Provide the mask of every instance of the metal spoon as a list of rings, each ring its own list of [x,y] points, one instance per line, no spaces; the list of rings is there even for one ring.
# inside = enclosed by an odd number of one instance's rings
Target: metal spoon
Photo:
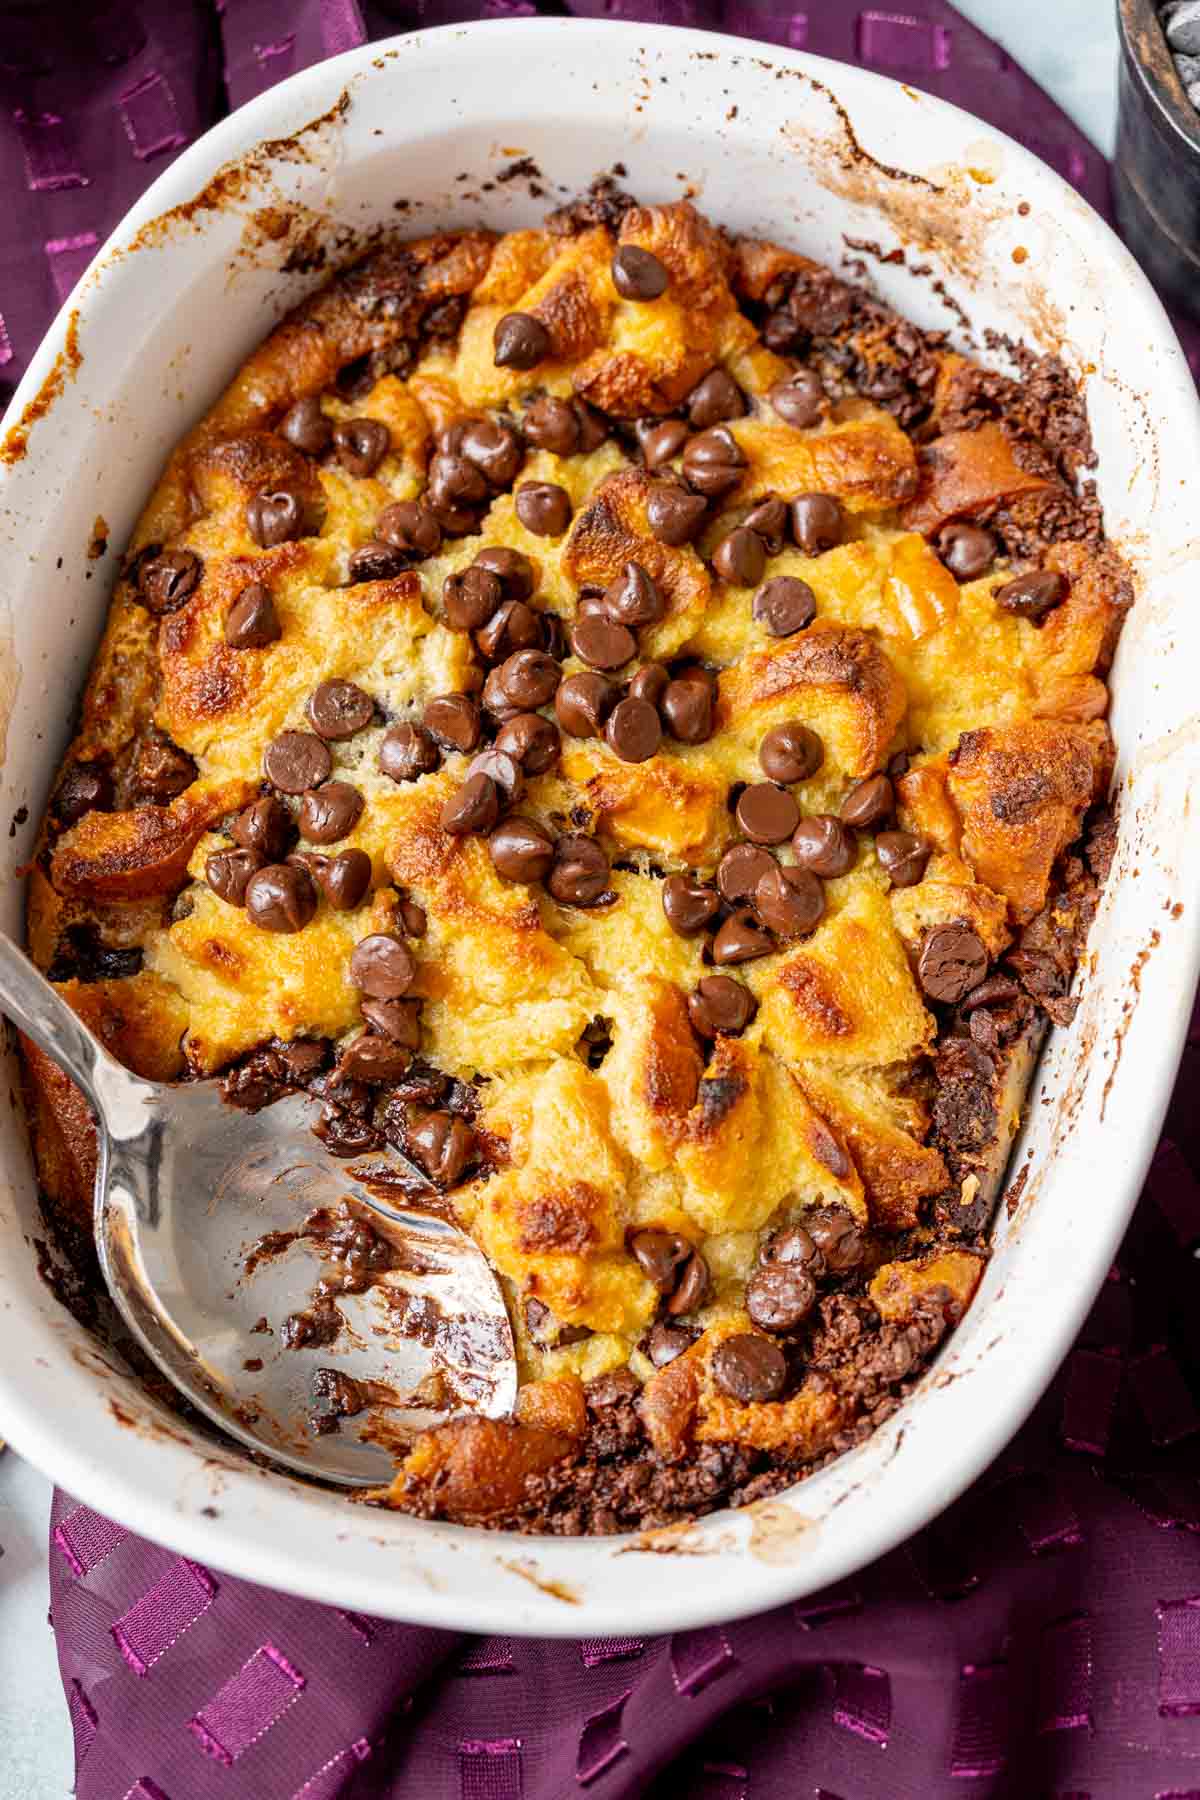
[[[227,1103],[216,1080],[167,1085],[144,1080],[118,1064],[11,941],[0,933],[0,1008],[81,1087],[97,1118],[99,1147],[93,1222],[101,1267],[115,1304],[151,1359],[191,1403],[239,1442],[305,1474],[351,1487],[388,1482],[394,1456],[417,1431],[467,1409],[496,1418],[512,1412],[518,1384],[511,1327],[495,1275],[472,1239],[437,1211],[438,1194],[417,1167],[391,1152],[359,1159],[355,1169],[329,1155],[310,1131],[312,1101],[296,1093],[252,1114]],[[336,1406],[314,1425],[314,1382]],[[335,1291],[305,1313],[321,1280]]]

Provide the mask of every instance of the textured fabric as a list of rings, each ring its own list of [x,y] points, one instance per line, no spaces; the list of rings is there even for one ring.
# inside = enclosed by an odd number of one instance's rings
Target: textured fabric
[[[1200,1026],[1194,1024],[1166,1134],[1131,1231],[1078,1343],[1029,1424],[975,1487],[908,1545],[836,1588],[752,1620],[651,1640],[611,1637],[564,1645],[413,1629],[271,1593],[143,1542],[59,1493],[51,1523],[52,1614],[76,1751],[78,1800],[571,1800],[654,1795],[713,1800],[1183,1800],[1200,1793],[1200,1322],[1195,1255],[1200,1238],[1200,1117],[1188,1098],[1200,1077]],[[528,0],[416,0],[412,6],[339,0],[118,0],[63,4],[0,8],[0,137],[8,200],[0,221],[0,380],[11,390],[55,307],[135,193],[220,113],[318,58],[417,23],[533,12]],[[713,26],[864,63],[965,105],[1026,143],[1107,211],[1104,162],[1008,58],[939,0],[887,8],[823,0],[577,0],[577,13]],[[1189,345],[1200,375],[1200,331]]]

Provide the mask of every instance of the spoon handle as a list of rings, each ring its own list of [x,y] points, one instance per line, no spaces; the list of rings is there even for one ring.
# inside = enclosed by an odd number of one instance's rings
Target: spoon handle
[[[143,1102],[153,1088],[119,1065],[12,940],[0,932],[0,1009],[82,1089],[106,1123],[123,1098]]]

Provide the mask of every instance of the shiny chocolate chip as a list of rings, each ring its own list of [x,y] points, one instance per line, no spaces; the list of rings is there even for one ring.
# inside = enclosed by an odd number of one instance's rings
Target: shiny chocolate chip
[[[1029,620],[1038,621],[1063,600],[1067,590],[1067,583],[1063,575],[1057,571],[1043,570],[1029,572],[1006,583],[995,590],[992,598],[1005,610]]]
[[[415,999],[366,999],[361,1002],[361,1013],[375,1031],[407,1049],[417,1050],[420,1040],[420,1001]]]
[[[715,690],[713,680],[703,669],[694,668],[672,679],[664,690],[659,703],[661,713],[667,729],[678,742],[697,744],[711,739],[715,725]]]
[[[162,734],[151,730],[140,743],[130,771],[129,784],[129,798],[136,805],[164,805],[188,788],[197,778],[197,767],[193,759]]]
[[[815,731],[798,721],[789,721],[772,728],[764,737],[759,750],[759,761],[764,773],[774,782],[789,784],[807,780],[819,770],[823,761],[823,743]]]
[[[397,1000],[407,994],[416,976],[416,965],[411,953],[401,939],[391,934],[377,933],[362,938],[352,952],[349,967],[350,981],[363,993],[377,1000]]]
[[[723,422],[742,416],[746,410],[745,396],[736,382],[724,369],[716,368],[703,378],[689,394],[685,402],[690,423],[696,431],[704,431]]]
[[[569,634],[571,648],[575,656],[595,670],[610,671],[620,668],[632,659],[636,651],[636,641],[628,628],[599,613],[578,617]]]
[[[266,866],[265,858],[254,849],[234,848],[213,853],[206,859],[205,878],[210,889],[221,899],[231,905],[244,906],[246,888],[252,876]]]
[[[771,312],[764,321],[761,334],[763,344],[774,353],[784,355],[801,348],[808,336],[806,329],[786,310],[780,309]]]
[[[516,716],[520,710],[508,697],[500,681],[498,668],[493,668],[489,673],[484,683],[480,698],[483,709],[498,724]]]
[[[352,553],[348,559],[347,568],[349,585],[394,579],[408,568],[411,558],[403,551],[384,541],[370,541]]]
[[[506,808],[520,800],[524,790],[524,778],[520,763],[495,746],[479,751],[467,767],[467,779],[482,774],[494,784],[499,802]]]
[[[720,911],[720,896],[712,887],[695,876],[675,873],[664,881],[661,895],[663,912],[673,931],[684,937],[692,937],[704,931]]]
[[[157,617],[172,613],[182,607],[197,587],[203,572],[203,563],[196,553],[188,549],[173,549],[142,561],[138,570],[138,595],[147,610]]]
[[[496,736],[495,748],[513,758],[529,776],[536,776],[551,768],[558,759],[561,747],[561,738],[558,728],[550,721],[536,713],[524,712],[515,715],[504,723]]]
[[[576,453],[580,446],[580,426],[578,417],[572,402],[548,395],[544,395],[533,401],[527,409],[522,422],[522,431],[528,442],[555,455],[568,456]]]
[[[642,420],[635,428],[646,468],[653,471],[676,459],[687,443],[691,434],[688,425],[680,419]]]
[[[658,1320],[651,1329],[646,1342],[646,1353],[655,1368],[662,1368],[689,1349],[696,1340],[694,1332],[683,1326]]]
[[[733,846],[725,852],[717,866],[716,883],[722,898],[732,905],[752,898],[762,877],[778,865],[767,849],[751,843],[742,843]]]
[[[655,623],[662,619],[666,611],[666,603],[653,579],[641,564],[632,560],[625,563],[622,574],[605,589],[603,600],[605,615],[616,623],[632,629]]]
[[[505,314],[496,325],[493,336],[493,358],[496,366],[524,371],[530,370],[552,353],[552,341],[547,329],[534,315],[518,312]]]
[[[101,764],[74,763],[65,773],[56,795],[53,807],[54,814],[62,825],[72,825],[92,810],[107,811],[111,809],[114,801],[114,789],[110,772]]]
[[[627,683],[627,692],[630,697],[646,701],[657,708],[670,680],[669,672],[662,663],[652,662],[639,667]]]
[[[425,1172],[439,1187],[448,1188],[459,1182],[477,1155],[477,1140],[474,1131],[463,1119],[447,1111],[433,1111],[412,1128],[408,1135],[408,1149]]]
[[[852,832],[837,818],[828,814],[815,814],[803,818],[792,836],[792,848],[798,865],[823,879],[831,879],[846,874],[855,863],[856,842]]]
[[[424,705],[421,722],[425,731],[442,750],[464,753],[472,752],[479,742],[481,727],[479,707],[472,697],[463,693],[453,693],[433,697]]]
[[[787,840],[796,829],[800,818],[799,807],[790,793],[770,781],[747,785],[739,795],[735,810],[736,821],[744,836],[754,843],[764,845],[777,845]]]
[[[489,419],[481,418],[464,421],[458,439],[458,452],[477,467],[494,490],[501,491],[511,486],[524,461],[524,449],[516,432],[511,426]]]
[[[533,591],[535,579],[533,565],[528,557],[521,552],[506,546],[488,546],[477,553],[473,566],[495,576],[500,581],[502,600],[527,600]]]
[[[777,555],[782,551],[787,540],[789,519],[788,510],[784,502],[778,498],[770,497],[755,505],[742,521],[743,527],[758,536],[769,555]]]
[[[265,866],[251,876],[244,891],[244,904],[250,921],[261,929],[283,934],[293,934],[302,930],[315,914],[318,895],[311,879],[303,869],[279,864]]]
[[[374,473],[390,449],[391,437],[387,426],[380,421],[365,417],[357,417],[340,423],[333,429],[333,445],[338,461],[353,477],[366,478]]]
[[[420,724],[404,723],[391,727],[385,734],[379,748],[379,765],[381,772],[396,782],[410,781],[437,768],[440,762],[440,756],[437,746],[429,732]]]
[[[893,816],[895,808],[895,794],[891,782],[886,775],[876,774],[866,778],[849,791],[841,806],[840,817],[843,823],[855,829],[873,830]]]
[[[541,616],[523,601],[504,601],[484,626],[475,633],[474,641],[482,657],[489,663],[501,663],[517,650],[540,647],[542,638]]]
[[[876,854],[881,865],[894,887],[904,888],[915,885],[922,880],[931,854],[931,846],[921,838],[909,832],[896,830],[879,834],[875,841]]]
[[[596,903],[609,890],[609,864],[604,852],[594,840],[581,835],[569,834],[557,839],[554,860],[545,884],[553,898],[564,905],[588,906]]]
[[[746,1286],[745,1305],[752,1322],[762,1330],[773,1333],[785,1333],[796,1329],[812,1311],[817,1299],[816,1283],[810,1270],[801,1264],[780,1264],[761,1265],[753,1272]]]
[[[362,849],[352,848],[326,859],[316,878],[330,905],[337,911],[353,911],[368,894],[372,877],[371,858]]]
[[[534,535],[549,537],[559,537],[566,531],[571,521],[572,511],[570,497],[565,489],[555,483],[535,481],[520,483],[515,492],[515,507],[518,519]]]
[[[713,942],[712,951],[713,962],[718,966],[729,966],[755,959],[774,952],[776,945],[752,908],[741,908],[729,916],[720,927]]]
[[[987,573],[997,553],[997,542],[992,533],[980,527],[960,522],[945,526],[937,537],[937,552],[942,562],[959,582],[972,582]]]
[[[805,1223],[808,1234],[830,1272],[836,1274],[846,1274],[860,1265],[864,1257],[866,1246],[861,1228],[848,1209],[837,1205],[818,1209],[806,1214]]]
[[[807,935],[816,928],[826,909],[822,884],[816,875],[803,868],[777,865],[762,875],[754,892],[754,907],[760,919],[777,937],[787,940]]]
[[[296,401],[284,415],[277,428],[278,433],[295,448],[311,456],[318,456],[328,447],[333,435],[332,423],[322,410],[319,399],[316,395],[310,395]]]
[[[681,1270],[694,1252],[690,1241],[680,1233],[650,1228],[634,1232],[629,1239],[629,1249],[645,1276],[660,1293],[669,1294],[674,1290]]]
[[[529,648],[516,651],[499,666],[498,674],[499,682],[510,702],[523,711],[532,711],[552,700],[561,679],[561,669],[556,660],[539,649]]]
[[[702,495],[690,493],[673,482],[662,481],[653,484],[646,502],[647,520],[651,534],[658,541],[672,547],[680,547],[693,541],[700,531],[708,512],[707,502]]]
[[[752,616],[772,637],[786,637],[806,628],[816,616],[815,596],[810,586],[798,577],[777,576],[767,580],[757,591],[752,602]]]
[[[776,384],[769,390],[768,398],[775,412],[785,423],[800,429],[812,428],[820,422],[825,396],[825,391],[818,375],[811,369],[800,369],[787,379]]]
[[[486,835],[496,823],[499,815],[499,796],[495,785],[487,775],[479,773],[469,777],[444,803],[440,816],[441,829],[454,836]]]
[[[757,1002],[749,989],[731,977],[718,975],[703,978],[687,1001],[689,1018],[694,1030],[704,1039],[712,1039],[720,1035],[739,1035],[752,1020],[757,1009]]]
[[[332,767],[332,758],[327,745],[320,737],[308,732],[285,731],[267,744],[263,756],[263,769],[267,780],[281,792],[296,795],[319,785],[329,777]]]
[[[709,1293],[711,1283],[708,1265],[700,1251],[694,1250],[683,1266],[674,1291],[668,1299],[666,1308],[668,1315],[674,1317],[692,1313],[703,1304]]]
[[[844,518],[840,504],[834,496],[818,493],[809,493],[798,496],[792,500],[790,509],[793,538],[798,548],[807,554],[814,555],[840,544],[844,534]]]
[[[605,718],[619,697],[617,688],[600,673],[583,672],[565,677],[557,689],[554,702],[555,715],[562,730],[573,736],[583,738],[600,736]]]
[[[371,1085],[392,1083],[405,1073],[411,1060],[411,1052],[384,1036],[367,1030],[355,1038],[341,1051],[338,1062],[338,1073],[348,1079],[364,1082]]]
[[[430,459],[426,499],[445,529],[447,508],[451,513],[483,506],[490,496],[488,484],[481,471],[466,458],[456,453],[439,451]]]
[[[669,271],[653,253],[635,245],[629,244],[620,246],[612,260],[611,271],[613,283],[619,295],[629,301],[644,302],[656,299],[666,292],[670,280]]]
[[[281,800],[273,796],[263,796],[242,811],[232,823],[231,835],[235,843],[242,847],[260,852],[265,861],[274,862],[282,860],[295,833],[290,812]]]
[[[388,544],[403,556],[406,566],[422,561],[439,553],[442,541],[442,530],[436,515],[422,502],[408,500],[393,503],[386,507],[375,522],[375,538]]]
[[[260,547],[271,548],[304,536],[306,524],[304,500],[294,488],[282,484],[272,488],[265,488],[252,497],[246,508],[246,523],[249,534]]]
[[[977,932],[965,922],[955,921],[935,926],[926,933],[918,960],[918,978],[925,994],[932,1000],[950,1004],[956,1003],[986,978],[989,960],[986,948]]]
[[[313,729],[323,740],[338,742],[348,740],[371,724],[375,716],[375,703],[371,696],[353,682],[335,679],[321,682],[307,701],[306,714]]]
[[[474,566],[448,575],[443,584],[442,593],[445,622],[452,630],[475,631],[487,624],[502,603],[502,587],[498,576],[489,570]]]
[[[778,1399],[785,1387],[787,1378],[787,1360],[778,1346],[765,1337],[752,1334],[738,1334],[723,1339],[713,1353],[711,1361],[712,1377],[717,1390],[741,1405],[761,1404]]]
[[[646,761],[656,753],[662,741],[662,725],[657,709],[647,701],[627,696],[618,702],[605,723],[604,734],[608,746],[621,761],[634,764]]]
[[[301,837],[312,843],[324,845],[333,843],[348,835],[357,823],[365,806],[363,796],[357,788],[344,781],[329,781],[319,788],[307,790],[302,797],[299,814]]]
[[[554,859],[554,842],[543,827],[533,820],[515,814],[496,827],[489,836],[488,846],[492,861],[498,872],[508,880],[528,885],[541,881],[549,871]]]
[[[766,550],[762,540],[754,531],[742,526],[732,530],[717,545],[712,558],[713,568],[722,580],[732,585],[747,587],[753,586],[761,580],[766,564]]]
[[[397,903],[399,919],[407,936],[419,938],[425,936],[428,928],[428,917],[424,907],[404,895],[399,895]]]
[[[709,499],[725,494],[739,483],[746,465],[746,458],[733,436],[725,426],[718,426],[690,438],[683,455],[683,473],[692,488]]]

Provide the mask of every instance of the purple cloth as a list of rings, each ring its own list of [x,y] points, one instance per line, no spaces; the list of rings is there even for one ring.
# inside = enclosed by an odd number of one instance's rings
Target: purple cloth
[[[1200,1113],[1189,1098],[1200,1079],[1200,1026],[1194,1024],[1164,1140],[1132,1228],[1086,1328],[1032,1421],[971,1491],[917,1538],[837,1589],[746,1622],[654,1640],[485,1641],[332,1611],[230,1579],[142,1541],[60,1494],[55,1497],[50,1558],[54,1629],[74,1734],[79,1800],[348,1800],[419,1795],[424,1800],[611,1800],[652,1793],[702,1800],[970,1800],[1003,1795],[1019,1800],[1200,1800],[1200,1311],[1194,1250],[1200,1239]],[[0,5],[0,140],[9,176],[0,228],[0,383],[14,385],[58,302],[139,189],[220,113],[310,62],[386,32],[478,14],[470,0],[355,5],[355,0],[66,0],[57,8]],[[940,1],[876,8],[813,0],[795,12],[781,0],[578,0],[574,12],[708,25],[867,64],[963,104],[1029,145],[1107,212],[1104,161],[1006,55]],[[531,13],[527,0],[486,0],[485,15]],[[1189,346],[1200,375],[1200,330]]]

